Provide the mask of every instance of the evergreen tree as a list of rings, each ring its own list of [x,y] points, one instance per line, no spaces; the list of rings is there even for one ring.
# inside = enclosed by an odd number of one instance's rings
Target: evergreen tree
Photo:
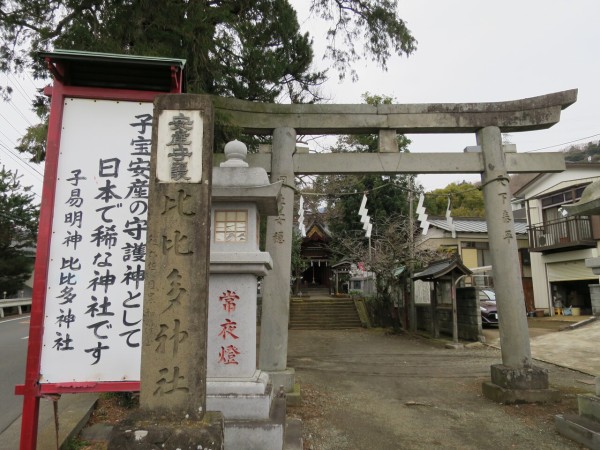
[[[335,236],[348,235],[355,236],[364,235],[358,212],[362,198],[362,193],[367,193],[368,199],[367,207],[375,228],[387,218],[395,215],[408,216],[408,192],[412,175],[366,175],[362,176],[344,175],[330,175],[317,177],[314,187],[316,191],[328,193],[327,200],[326,219],[329,227]],[[376,153],[378,149],[378,135],[350,135],[340,137],[332,151],[341,153],[350,152]],[[367,93],[362,96],[366,104],[375,106],[382,104],[390,104],[394,101],[392,97],[375,95]],[[400,134],[397,138],[399,148],[401,152],[408,152],[409,139]]]
[[[33,261],[37,232],[38,208],[33,202],[34,196],[30,191],[31,187],[22,187],[17,173],[3,167],[0,171],[0,294],[6,293],[10,296],[16,293],[29,277],[33,269]]]
[[[58,48],[123,54],[185,58],[188,92],[211,94],[267,102],[282,101],[296,103],[320,101],[318,88],[326,78],[326,73],[311,69],[313,59],[312,40],[308,33],[300,33],[296,12],[287,0],[16,0],[10,1],[0,0],[0,71],[11,72],[32,68],[36,77],[47,77],[43,61],[36,56],[38,52]],[[352,64],[362,58],[370,58],[385,70],[387,61],[393,54],[409,56],[416,48],[416,41],[397,14],[397,0],[311,0],[312,13],[326,20],[331,26],[324,31],[329,43],[326,53],[342,78],[348,70],[355,79]],[[43,158],[43,130],[37,129],[23,141],[19,149]],[[5,86],[1,93],[10,94],[10,87]]]

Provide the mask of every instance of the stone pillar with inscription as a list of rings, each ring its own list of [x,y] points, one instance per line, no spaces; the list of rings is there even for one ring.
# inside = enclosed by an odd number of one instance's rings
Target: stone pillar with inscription
[[[246,145],[239,141],[231,141],[225,147],[226,161],[213,169],[212,216],[208,329],[207,376],[207,406],[209,410],[222,411],[225,418],[225,443],[227,448],[254,448],[264,450],[282,450],[285,422],[285,397],[277,396],[276,386],[271,383],[268,373],[257,369],[256,359],[257,337],[257,276],[265,276],[272,266],[270,254],[259,249],[260,215],[278,215],[277,202],[282,182],[270,184],[266,171],[262,168],[249,167],[245,160],[247,152]]]
[[[296,131],[291,128],[276,128],[273,135],[271,181],[283,181],[279,206],[278,215],[267,219],[266,249],[274,260],[274,269],[264,278],[262,289],[263,294],[259,356],[259,368],[269,372],[275,386],[284,386],[285,392],[291,392],[294,387],[294,370],[287,367],[287,357],[291,264],[294,192],[294,179],[293,156],[296,146]]]
[[[513,213],[511,207],[511,195],[505,157],[502,144],[501,132],[498,127],[486,127],[477,132],[477,142],[481,149],[484,165],[484,171],[482,175],[482,186],[484,198],[489,241],[497,303],[502,359],[502,363],[491,366],[491,382],[483,383],[483,392],[486,397],[504,403],[535,402],[558,401],[558,392],[548,388],[548,371],[533,365],[531,354],[523,290],[518,255]]]
[[[111,443],[111,448],[154,448],[157,443],[166,448],[223,448],[223,416],[219,413],[206,413],[207,316],[208,312],[209,244],[213,132],[213,109],[210,97],[190,95],[167,95],[158,97],[155,102],[150,181],[142,343],[140,409],[134,417],[114,434]]]

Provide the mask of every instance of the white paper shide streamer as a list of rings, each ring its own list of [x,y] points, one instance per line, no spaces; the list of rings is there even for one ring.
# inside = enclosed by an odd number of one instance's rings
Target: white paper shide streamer
[[[298,228],[300,233],[302,237],[306,237],[306,229],[304,223],[304,201],[303,196],[300,196],[299,202],[298,217]]]
[[[359,210],[359,214],[361,218],[360,220],[363,224],[363,228],[365,231],[365,237],[370,238],[372,230],[372,225],[370,222],[370,218],[368,215],[368,210],[366,207],[367,197],[365,193],[364,195]]]
[[[420,223],[420,227],[423,229],[422,235],[427,235],[430,224],[427,220],[428,216],[425,211],[425,207],[423,206],[424,200],[424,196],[421,192],[416,210],[417,215],[417,219]]]

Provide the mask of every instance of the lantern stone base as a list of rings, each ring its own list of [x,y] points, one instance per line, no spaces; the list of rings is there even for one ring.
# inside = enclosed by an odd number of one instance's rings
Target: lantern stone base
[[[221,411],[225,418],[225,445],[226,449],[253,448],[265,450],[281,450],[283,446],[285,427],[286,405],[285,393],[275,396],[273,388],[268,373],[257,370],[252,378],[207,378],[207,409]]]
[[[600,423],[580,415],[573,414],[555,415],[555,422],[558,432],[562,435],[585,446],[586,448],[593,449],[600,449]]]
[[[206,386],[207,392],[207,398],[206,400],[207,410],[221,411],[227,420],[232,419],[265,419],[269,418],[270,410],[273,397],[273,390],[272,385],[269,381],[269,375],[265,372],[257,370],[252,378],[208,378]]]
[[[284,392],[289,393],[294,391],[295,377],[295,369],[289,367],[282,371],[268,371],[271,381],[276,391],[280,391],[279,390],[282,385]]]
[[[491,366],[491,382],[484,382],[482,386],[482,391],[485,397],[494,401],[505,404],[526,403],[544,403],[557,402],[561,399],[559,391],[551,389],[549,387],[547,370],[536,366],[517,368],[510,367],[499,364]]]
[[[272,450],[283,450],[286,433],[286,402],[285,397],[277,397],[273,399],[272,406],[269,417],[265,419],[258,420],[254,419],[247,420],[241,419],[225,419],[225,449],[249,449]]]
[[[596,395],[590,394],[584,394],[578,395],[578,415],[573,414],[555,415],[555,423],[559,433],[591,449],[600,449],[600,394],[600,378],[596,378]]]
[[[224,433],[224,418],[220,412],[207,412],[202,420],[174,420],[168,417],[151,417],[141,411],[137,411],[132,416],[113,428],[107,448],[111,450],[147,450],[159,448],[195,448],[208,448],[216,450],[224,450],[226,448]]]

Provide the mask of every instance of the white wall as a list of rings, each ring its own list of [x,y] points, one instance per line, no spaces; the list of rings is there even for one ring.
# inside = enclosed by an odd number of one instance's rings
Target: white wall
[[[600,179],[600,168],[598,164],[592,164],[588,166],[582,164],[575,167],[568,166],[566,171],[558,173],[549,173],[542,176],[518,192],[519,197],[528,198],[529,213],[527,217],[531,224],[537,224],[543,222],[541,205],[541,201],[533,198],[542,195],[551,193],[572,186]],[[552,307],[551,300],[550,288],[545,265],[552,262],[561,262],[580,260],[598,253],[597,249],[561,252],[547,255],[537,252],[531,252],[531,274],[533,282],[535,308],[547,309]]]

